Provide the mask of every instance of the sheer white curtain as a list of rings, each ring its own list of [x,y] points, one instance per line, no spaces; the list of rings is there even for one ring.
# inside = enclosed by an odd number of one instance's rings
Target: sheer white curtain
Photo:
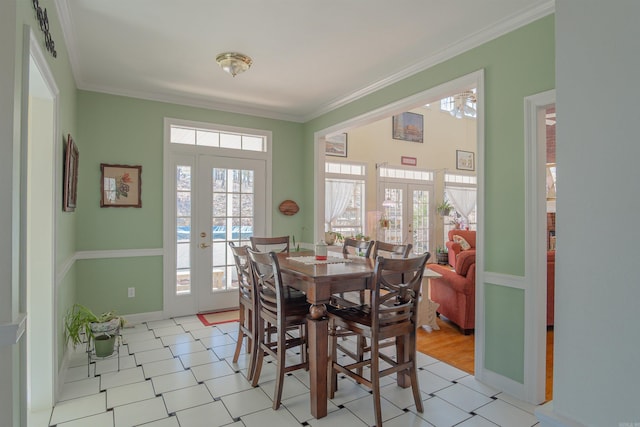
[[[447,197],[457,212],[464,217],[466,226],[469,226],[469,216],[473,211],[476,205],[476,196],[477,192],[475,188],[471,188],[449,187],[445,189]]]
[[[327,180],[325,190],[325,222],[329,231],[331,230],[331,222],[340,217],[346,209],[353,195],[355,183],[346,181],[332,181]]]

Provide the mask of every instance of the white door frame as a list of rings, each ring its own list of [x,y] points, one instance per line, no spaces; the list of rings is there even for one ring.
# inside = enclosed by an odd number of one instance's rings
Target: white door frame
[[[21,208],[20,291],[27,299],[27,389],[28,419],[32,412],[50,411],[56,399],[59,385],[57,363],[58,346],[57,303],[58,286],[55,263],[56,229],[61,201],[61,140],[59,136],[59,91],[38,40],[32,29],[25,26],[24,34],[25,40],[29,40],[29,48],[23,61],[23,83],[25,87],[21,117],[30,119],[23,121],[21,163]],[[30,99],[41,99],[46,105],[36,114],[30,105]],[[48,183],[48,189],[40,188]],[[34,235],[36,227],[38,235]],[[45,125],[45,131],[40,130]]]
[[[524,101],[525,139],[525,253],[525,329],[524,369],[525,400],[531,403],[538,404],[545,401],[546,371],[546,310],[547,305],[546,240],[546,140],[545,107],[556,103],[555,89],[526,97]]]
[[[170,129],[171,125],[218,130],[224,132],[251,134],[265,136],[267,153],[219,148],[214,151],[224,157],[262,160],[266,161],[265,192],[265,228],[267,235],[271,235],[272,227],[272,135],[270,131],[203,122],[192,121],[166,117],[164,121],[163,175],[163,307],[163,314],[164,318],[188,314],[194,314],[198,311],[194,292],[187,296],[176,296],[175,291],[175,260],[171,261],[171,257],[175,254],[175,213],[176,197],[174,189],[175,172],[175,166],[182,159],[192,159],[186,162],[194,168],[197,164],[198,149],[194,146],[174,144],[170,143]],[[197,187],[191,190],[197,195]]]

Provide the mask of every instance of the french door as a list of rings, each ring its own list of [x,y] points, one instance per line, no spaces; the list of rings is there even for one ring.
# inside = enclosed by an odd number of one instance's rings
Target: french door
[[[419,254],[429,251],[432,231],[433,230],[430,204],[433,199],[433,189],[431,185],[400,182],[382,182],[379,186],[378,200],[382,201],[379,207],[388,221],[384,222],[387,226],[381,227],[378,238],[386,242],[402,244],[411,243],[413,246],[412,253]]]
[[[238,245],[249,244],[249,239],[253,234],[266,235],[266,160],[237,158],[200,154],[182,160],[178,157],[174,160],[175,174],[175,194],[176,198],[175,221],[176,236],[175,243],[175,298],[171,312],[182,314],[222,310],[238,306],[238,295],[237,278],[233,257],[229,250],[228,242]]]

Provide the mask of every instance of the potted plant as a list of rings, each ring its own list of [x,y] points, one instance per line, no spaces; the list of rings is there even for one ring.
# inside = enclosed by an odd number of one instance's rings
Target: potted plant
[[[66,314],[64,323],[65,329],[66,342],[72,341],[74,348],[79,344],[86,342],[90,348],[92,340],[97,357],[106,357],[113,353],[118,332],[120,327],[124,326],[125,320],[112,311],[96,315],[88,308],[80,304],[74,304]]]
[[[445,199],[436,207],[436,210],[440,216],[448,216],[453,208],[453,206]]]
[[[447,265],[448,263],[448,250],[447,248],[442,246],[437,246],[436,251],[437,263],[441,265]]]

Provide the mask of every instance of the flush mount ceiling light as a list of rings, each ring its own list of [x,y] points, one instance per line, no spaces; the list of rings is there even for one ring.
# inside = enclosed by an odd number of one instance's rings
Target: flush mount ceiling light
[[[234,77],[238,74],[243,72],[249,69],[252,64],[252,59],[248,56],[240,53],[234,52],[226,52],[220,54],[216,57],[216,61],[220,66],[223,70],[230,74]]]

